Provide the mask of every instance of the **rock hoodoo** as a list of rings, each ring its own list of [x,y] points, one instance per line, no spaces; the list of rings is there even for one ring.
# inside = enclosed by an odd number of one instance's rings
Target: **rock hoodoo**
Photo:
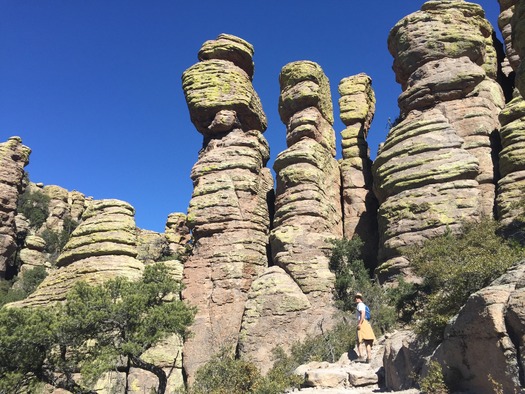
[[[0,143],[0,245],[0,278],[4,278],[9,260],[17,248],[15,218],[18,198],[21,191],[24,168],[28,163],[31,150],[22,144],[22,140],[18,137],[10,137],[7,142]]]
[[[333,285],[334,275],[329,271],[327,254],[332,247],[328,240],[342,237],[342,219],[340,197],[340,173],[338,164],[335,158],[335,134],[332,126],[333,120],[332,105],[328,79],[318,64],[307,61],[301,61],[288,64],[282,70],[280,76],[281,95],[279,102],[279,113],[287,128],[287,149],[277,156],[274,166],[277,178],[274,225],[270,238],[273,262],[289,273],[305,294],[313,298],[320,296],[327,302]]]
[[[346,127],[342,132],[342,158],[340,162],[342,185],[343,219],[343,230],[345,238],[352,239],[355,235],[359,236],[364,243],[364,256],[366,263],[370,266],[375,266],[376,260],[378,238],[377,233],[377,201],[372,191],[372,164],[366,139],[375,111],[375,96],[371,84],[371,78],[364,73],[342,79],[339,85],[339,92],[341,96],[339,100],[340,112],[340,117]]]
[[[400,273],[410,277],[408,264],[399,251],[402,246],[418,243],[443,232],[447,228],[455,229],[462,220],[475,220],[483,215],[492,215],[495,197],[495,182],[493,156],[493,133],[499,129],[498,114],[505,104],[501,88],[495,80],[497,69],[496,53],[492,41],[492,29],[479,5],[455,0],[443,2],[431,1],[424,4],[421,10],[404,18],[391,30],[388,42],[390,51],[394,57],[394,71],[403,91],[398,100],[401,112],[400,122],[391,129],[374,165],[374,188],[380,203],[378,215],[380,239],[379,261],[383,264],[378,269],[379,276],[387,281]]]
[[[273,188],[273,181],[269,169],[264,167],[269,157],[269,147],[262,134],[266,127],[266,117],[251,83],[253,47],[245,41],[233,36],[222,34],[216,40],[205,42],[198,56],[201,61],[184,72],[182,81],[191,118],[196,127],[204,136],[204,143],[197,162],[191,172],[194,188],[188,211],[187,221],[194,238],[193,253],[185,264],[183,297],[199,309],[192,330],[193,334],[184,347],[184,366],[190,380],[198,367],[208,361],[214,352],[224,347],[236,348],[248,291],[254,279],[262,273],[267,266],[267,249],[270,220],[267,202],[267,196]]]
[[[143,264],[135,258],[137,254],[137,238],[133,207],[121,200],[93,200],[82,216],[82,221],[72,234],[57,261],[58,269],[51,271],[36,291],[26,299],[15,304],[29,306],[43,305],[52,302],[64,300],[68,290],[79,280],[94,284],[98,284],[109,279],[119,276],[135,279],[140,278],[143,268]]]

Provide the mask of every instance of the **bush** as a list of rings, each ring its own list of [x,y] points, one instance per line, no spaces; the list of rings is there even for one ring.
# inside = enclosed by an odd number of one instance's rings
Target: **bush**
[[[393,298],[393,293],[388,289],[383,288],[377,281],[371,279],[371,274],[366,268],[362,256],[363,242],[357,237],[351,240],[344,239],[333,241],[333,247],[329,265],[331,271],[335,273],[336,279],[334,292],[335,306],[342,311],[346,311],[355,310],[355,295],[357,291],[364,295],[365,302],[371,310],[372,317],[371,322],[374,328],[377,328],[382,333],[386,332],[395,325],[397,318],[394,306],[396,302]]]
[[[448,394],[449,390],[445,383],[441,365],[436,361],[431,361],[429,367],[428,373],[425,377],[420,380],[420,386],[422,393],[427,394]]]
[[[241,393],[252,393],[257,382],[261,377],[259,371],[253,363],[244,360],[236,359],[227,349],[223,349],[217,354],[211,360],[198,370],[195,377],[195,382],[189,391],[192,394],[218,394]]]
[[[423,284],[420,288],[425,294],[424,308],[414,315],[419,319],[418,325],[419,331],[433,339],[440,340],[447,322],[454,316],[465,303],[471,294],[487,286],[495,279],[504,273],[512,264],[525,256],[525,249],[517,244],[506,240],[497,235],[499,228],[497,222],[491,219],[485,218],[479,223],[470,223],[464,225],[461,233],[454,235],[449,231],[443,235],[426,241],[423,245],[406,248],[404,253],[412,263],[416,274],[423,278]]]
[[[43,225],[49,215],[49,207],[50,198],[42,191],[38,190],[32,191],[27,187],[26,190],[19,197],[17,204],[17,212],[23,214],[28,220],[31,228],[38,229]]]
[[[42,233],[41,236],[44,240],[46,244],[45,249],[46,252],[49,253],[49,257],[50,261],[54,263],[62,252],[63,248],[69,240],[72,233],[78,225],[78,223],[67,216],[63,221],[63,229],[60,231],[53,231],[49,229],[45,229]]]
[[[34,292],[38,286],[48,274],[43,266],[39,266],[25,271],[20,280],[16,279],[11,281],[2,280],[0,283],[0,307],[8,303],[18,301],[27,298],[27,296]],[[17,286],[13,287],[14,282],[17,282]]]

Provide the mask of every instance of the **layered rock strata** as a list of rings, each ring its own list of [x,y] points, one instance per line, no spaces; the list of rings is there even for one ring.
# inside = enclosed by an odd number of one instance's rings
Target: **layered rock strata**
[[[364,73],[342,79],[339,85],[339,94],[340,118],[346,127],[342,132],[342,158],[340,162],[342,186],[343,232],[345,238],[350,239],[358,235],[364,242],[364,254],[365,262],[370,266],[375,266],[378,239],[377,228],[377,201],[372,191],[372,164],[366,139],[375,111],[375,95],[371,85],[371,78]]]
[[[245,309],[239,347],[241,354],[246,356],[265,372],[269,369],[272,363],[272,351],[277,345],[287,351],[293,343],[330,327],[334,311],[330,300],[335,276],[329,271],[328,256],[331,245],[329,239],[340,238],[342,234],[340,195],[340,172],[335,157],[335,135],[332,126],[333,121],[332,106],[328,80],[319,66],[314,62],[302,61],[288,64],[282,70],[280,76],[281,95],[279,102],[279,110],[282,120],[287,126],[287,149],[277,156],[274,166],[277,177],[274,223],[270,238],[273,266],[253,283]],[[267,335],[270,330],[289,334],[271,336]]]
[[[495,198],[495,181],[493,155],[493,133],[499,129],[498,115],[505,102],[502,91],[495,79],[497,72],[497,57],[492,41],[492,29],[479,5],[456,0],[446,2],[428,1],[420,10],[399,21],[389,34],[389,49],[394,58],[394,71],[403,91],[398,100],[401,113],[400,122],[391,129],[373,167],[375,192],[380,202],[378,217],[380,238],[379,260],[382,264],[377,271],[383,280],[389,280],[400,273],[410,278],[409,264],[400,251],[403,246],[419,243],[448,229],[455,230],[463,220],[476,220],[483,215],[492,215]]]
[[[74,231],[59,257],[57,261],[58,269],[51,271],[33,294],[15,305],[30,306],[44,305],[52,302],[64,300],[69,289],[78,281],[82,280],[91,284],[98,284],[118,276],[126,277],[132,280],[138,279],[142,275],[143,265],[137,258],[137,238],[133,207],[125,202],[117,200],[98,200],[92,202],[83,214],[81,223]]]
[[[329,270],[327,253],[331,250],[330,238],[340,238],[342,234],[342,219],[340,196],[340,173],[338,164],[335,158],[335,134],[332,126],[333,120],[332,105],[328,79],[318,64],[308,61],[292,62],[283,67],[280,76],[281,95],[279,102],[279,111],[282,121],[287,125],[287,149],[279,154],[275,160],[274,169],[277,175],[274,226],[271,235],[271,241],[273,262],[289,273],[305,294],[313,293],[328,294],[333,286],[334,276]]]
[[[22,140],[18,137],[10,137],[7,142],[0,143],[0,278],[4,278],[9,260],[17,248],[15,217],[16,213],[18,197],[21,191],[22,181],[24,174],[24,168],[28,163],[31,150],[22,144]]]
[[[525,379],[523,375],[525,361],[523,357],[525,349],[525,262],[521,261],[489,286],[482,289],[470,296],[466,304],[445,330],[445,338],[432,357],[447,367],[444,371],[446,381],[456,383],[456,390],[492,394],[498,385],[500,392],[509,393],[520,392],[525,386]]]
[[[204,137],[204,145],[191,173],[194,189],[188,210],[187,223],[194,237],[193,253],[185,263],[183,297],[198,309],[192,329],[193,336],[184,345],[184,368],[191,383],[195,371],[223,347],[236,347],[248,291],[254,279],[262,273],[267,265],[267,247],[270,220],[267,203],[267,194],[273,189],[273,180],[270,171],[265,166],[269,156],[269,147],[262,134],[266,127],[266,120],[258,97],[251,84],[253,47],[245,41],[233,36],[222,34],[216,40],[205,42],[199,53],[201,61],[184,72],[182,82],[192,121]]]
[[[191,234],[189,229],[187,226],[186,215],[182,213],[171,213],[168,217],[165,227],[165,235],[168,241],[170,253],[173,255],[180,256],[185,254],[190,248]]]
[[[523,197],[525,189],[525,101],[519,91],[515,89],[513,98],[500,113],[501,130],[500,135],[502,149],[499,156],[499,168],[501,177],[498,182],[498,195],[497,199],[498,217],[504,225],[509,225],[511,230],[513,222],[518,216],[524,213],[518,204]],[[499,19],[500,28],[505,40],[505,45],[510,65],[514,71],[518,72],[520,65],[520,55],[514,46],[520,47],[518,40],[524,35],[515,35],[513,41],[513,26],[520,30],[518,17],[525,14],[523,10],[514,15],[514,11],[521,6],[514,0],[500,1],[501,11]],[[518,81],[523,77],[518,76]]]

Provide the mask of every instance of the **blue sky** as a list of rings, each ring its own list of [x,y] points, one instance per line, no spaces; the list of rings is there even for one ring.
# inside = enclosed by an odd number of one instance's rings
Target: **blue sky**
[[[202,144],[202,138],[191,123],[181,86],[181,73],[197,61],[197,53],[202,43],[223,33],[234,34],[250,42],[255,48],[255,68],[254,85],[270,123],[265,135],[271,146],[270,168],[278,153],[285,149],[285,127],[280,121],[277,110],[279,92],[278,75],[284,65],[295,60],[311,60],[319,63],[330,80],[336,119],[334,126],[338,140],[344,127],[337,115],[337,84],[344,77],[366,71],[371,77],[377,100],[376,114],[368,139],[373,157],[378,146],[386,137],[388,120],[398,116],[397,97],[401,91],[391,68],[392,60],[386,45],[389,30],[404,16],[419,9],[424,2],[419,0],[316,1],[310,0],[225,1],[136,0],[0,0],[0,142],[16,134],[33,150],[27,168],[31,181],[58,185],[98,199],[115,198],[129,202],[135,207],[137,225],[144,229],[163,231],[167,216],[172,212],[186,212],[193,188],[189,175]],[[497,0],[476,1],[484,8],[491,23],[496,26],[499,7]]]

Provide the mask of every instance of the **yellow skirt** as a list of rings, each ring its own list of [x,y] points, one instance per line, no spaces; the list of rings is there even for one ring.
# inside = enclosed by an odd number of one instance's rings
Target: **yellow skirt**
[[[372,328],[370,324],[367,320],[364,320],[362,324],[361,323],[361,327],[357,332],[358,342],[360,343],[364,341],[364,340],[368,340],[375,341],[376,339]]]

